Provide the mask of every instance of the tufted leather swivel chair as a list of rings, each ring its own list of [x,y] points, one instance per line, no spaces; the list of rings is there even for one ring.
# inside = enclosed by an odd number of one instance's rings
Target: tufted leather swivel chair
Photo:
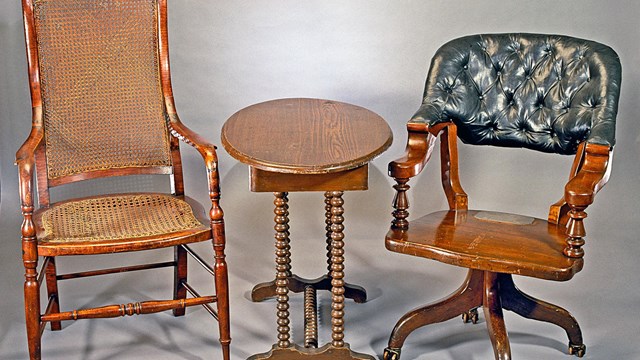
[[[569,338],[569,353],[582,357],[586,350],[578,323],[572,315],[565,310],[522,293],[514,284],[512,274],[557,281],[570,280],[583,266],[584,224],[585,210],[594,200],[595,195],[609,179],[611,154],[615,141],[615,127],[621,78],[621,66],[617,55],[610,47],[594,42],[565,36],[530,34],[490,34],[462,37],[443,45],[432,59],[421,107],[407,124],[408,142],[405,155],[389,164],[389,173],[397,182],[392,225],[385,239],[386,248],[392,251],[431,259],[469,269],[468,276],[460,288],[443,300],[408,312],[396,324],[384,354],[385,360],[398,359],[405,340],[414,329],[462,315],[464,322],[478,322],[477,308],[483,308],[496,359],[511,359],[510,348],[503,318],[503,308],[528,318],[552,323],[564,328]],[[561,200],[551,206],[547,220],[500,212],[469,210],[467,197],[458,180],[457,137],[467,144],[525,148],[545,152],[576,156]],[[408,222],[408,179],[419,174],[428,161],[440,135],[442,182],[450,210],[436,212]]]

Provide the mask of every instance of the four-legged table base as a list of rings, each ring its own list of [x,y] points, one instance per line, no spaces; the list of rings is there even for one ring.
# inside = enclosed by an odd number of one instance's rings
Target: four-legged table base
[[[275,199],[276,261],[276,280],[258,284],[252,289],[252,301],[257,302],[273,297],[277,299],[278,332],[278,341],[269,352],[250,356],[250,360],[269,359],[305,359],[309,357],[316,359],[350,359],[373,360],[373,357],[351,351],[348,344],[343,341],[344,319],[344,300],[349,297],[359,303],[366,302],[366,292],[363,287],[344,283],[344,261],[343,206],[342,191],[329,191],[325,193],[327,259],[329,273],[316,279],[305,279],[291,273],[291,260],[288,218],[288,192],[274,192]],[[316,290],[327,290],[331,292],[332,298],[331,310],[332,342],[318,348],[318,332]],[[296,293],[304,292],[304,348],[290,342],[289,311],[289,291]]]

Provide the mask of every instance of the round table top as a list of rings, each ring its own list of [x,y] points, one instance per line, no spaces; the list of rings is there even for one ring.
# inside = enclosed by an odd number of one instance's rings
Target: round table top
[[[293,98],[273,100],[249,106],[237,112],[229,118],[223,126],[221,138],[223,146],[231,156],[244,163],[262,170],[286,173],[315,174],[336,172],[352,169],[366,164],[389,147],[392,142],[392,132],[385,120],[373,112],[362,107],[336,101],[317,99]]]

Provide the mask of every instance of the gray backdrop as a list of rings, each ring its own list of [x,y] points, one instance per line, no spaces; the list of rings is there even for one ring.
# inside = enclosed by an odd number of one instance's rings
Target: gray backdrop
[[[284,97],[320,97],[349,102],[369,108],[383,116],[394,130],[395,144],[372,165],[370,191],[346,194],[347,280],[367,287],[371,301],[361,306],[348,302],[346,340],[358,351],[380,355],[395,321],[408,309],[439,298],[454,290],[465,276],[463,270],[435,262],[393,254],[384,250],[383,239],[390,219],[391,183],[385,174],[387,162],[400,155],[405,145],[405,121],[418,108],[429,60],[439,45],[455,37],[480,32],[533,32],[565,34],[600,41],[613,47],[622,58],[623,74],[616,153],[611,180],[588,211],[585,269],[568,284],[528,279],[515,279],[526,292],[568,308],[580,320],[588,347],[587,359],[640,359],[636,346],[640,326],[636,317],[640,306],[637,218],[640,140],[639,113],[640,51],[638,47],[640,4],[637,0],[487,1],[302,1],[284,0],[256,1],[170,0],[170,47],[174,89],[182,121],[217,144],[222,123],[238,109],[260,101]],[[0,16],[0,234],[0,359],[23,359],[27,357],[22,305],[22,273],[14,153],[30,130],[30,105],[20,4],[19,0],[2,0]],[[224,207],[226,211],[232,306],[233,359],[239,359],[268,349],[275,340],[275,303],[252,304],[247,297],[252,285],[273,277],[272,202],[271,195],[249,193],[247,168],[220,151]],[[47,359],[109,359],[113,358],[200,359],[218,357],[217,325],[195,309],[185,318],[174,318],[168,313],[135,318],[65,323],[63,332],[44,332],[43,349]],[[517,212],[544,218],[550,204],[561,196],[572,159],[527,151],[461,146],[462,180],[472,207]],[[61,285],[62,308],[68,309],[170,296],[171,270],[161,270],[154,276],[132,274],[66,282]],[[487,359],[493,356],[484,323],[473,326],[454,320],[414,332],[405,345],[404,359]],[[293,267],[298,274],[312,278],[324,272],[323,207],[321,194],[304,193],[291,195]],[[506,318],[515,359],[565,359],[566,338],[562,330],[552,325],[528,321],[508,312]],[[436,165],[412,182],[412,217],[445,207]],[[167,187],[161,180],[144,178],[111,180],[61,189],[54,196],[75,196],[116,189],[134,190],[147,187]],[[199,155],[190,149],[184,149],[187,193],[206,203],[206,183]],[[71,260],[60,265],[63,272],[149,260],[159,254],[142,252],[116,260],[107,256]],[[321,295],[321,342],[328,342],[329,296]],[[292,297],[294,340],[302,339],[300,296]],[[207,278],[194,271],[192,281],[203,288],[209,285]],[[200,251],[211,253],[208,244],[201,244]],[[160,252],[159,257],[170,258],[170,252]]]

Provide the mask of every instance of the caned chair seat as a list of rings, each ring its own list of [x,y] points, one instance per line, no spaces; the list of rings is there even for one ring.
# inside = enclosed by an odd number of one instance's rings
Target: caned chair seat
[[[35,215],[39,253],[45,255],[63,255],[86,253],[109,253],[118,252],[126,244],[128,251],[134,246],[138,250],[170,246],[196,241],[210,240],[210,229],[197,218],[192,206],[196,207],[199,215],[203,210],[190,202],[171,195],[158,193],[138,193],[136,194],[121,194],[93,197],[56,203],[50,207],[39,210]]]
[[[568,280],[583,268],[583,259],[568,258],[562,253],[566,245],[566,235],[564,229],[541,219],[506,213],[471,210],[451,210],[436,212],[411,221],[408,230],[392,228],[386,236],[386,248],[392,251],[436,260],[453,265],[496,272],[522,275],[559,281]],[[500,258],[495,256],[496,252],[501,254]]]
[[[45,325],[49,324],[52,331],[62,330],[62,321],[107,318],[147,314],[171,310],[174,316],[184,316],[188,307],[202,305],[218,322],[223,360],[230,360],[229,292],[225,247],[224,214],[220,205],[220,180],[215,146],[183,124],[179,117],[173,100],[168,51],[167,0],[96,1],[92,0],[24,0],[22,4],[33,115],[30,135],[16,154],[22,215],[22,257],[24,268],[25,319],[30,360],[42,359],[41,340]],[[166,267],[173,267],[173,298],[109,305],[65,311],[61,307],[58,281]],[[80,198],[52,203],[49,189],[90,179],[139,175],[169,176],[171,194],[145,193],[126,193]],[[172,247],[174,260],[91,270],[58,275],[57,266],[61,256],[102,254],[119,253]],[[197,202],[186,197],[179,141],[193,147],[202,156],[207,176],[209,211],[205,212]],[[188,254],[214,278],[215,294],[199,292],[188,280]],[[211,265],[187,245],[210,239],[214,254]],[[41,305],[40,286],[47,287],[46,306]]]

